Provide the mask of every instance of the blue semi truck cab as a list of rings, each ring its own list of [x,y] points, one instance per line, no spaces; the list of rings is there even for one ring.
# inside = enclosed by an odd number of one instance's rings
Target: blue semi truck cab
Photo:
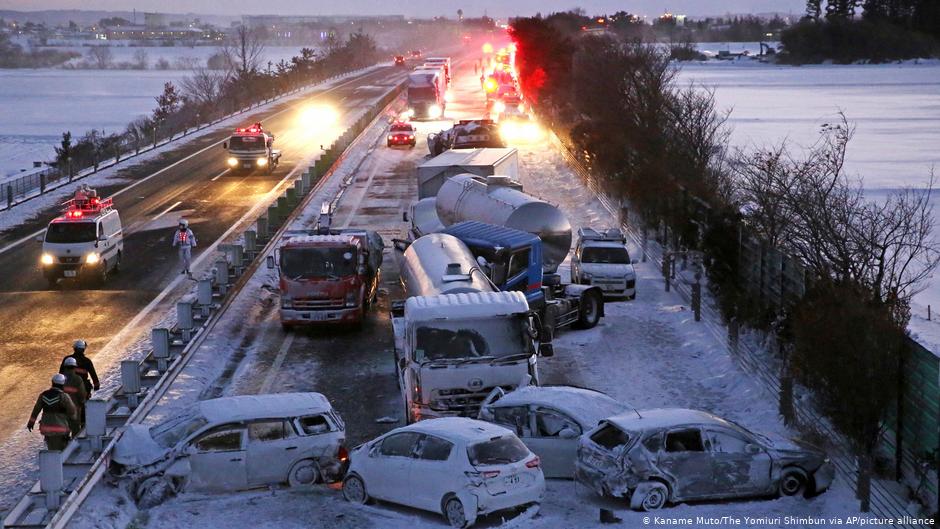
[[[478,261],[492,283],[501,291],[518,291],[524,294],[531,309],[538,311],[544,326],[553,331],[562,327],[593,328],[604,314],[603,293],[600,288],[589,285],[562,285],[559,274],[543,272],[542,242],[538,236],[515,229],[473,221],[464,221],[446,228],[443,232],[455,237],[465,244]]]

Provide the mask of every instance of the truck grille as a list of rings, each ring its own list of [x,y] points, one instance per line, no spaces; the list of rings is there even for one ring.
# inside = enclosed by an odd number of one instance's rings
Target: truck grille
[[[323,309],[344,308],[344,300],[340,298],[336,299],[293,299],[293,307],[297,309]]]
[[[443,411],[455,413],[461,416],[469,416],[476,417],[479,411],[482,402],[495,387],[489,387],[476,391],[472,391],[461,388],[443,389],[432,392],[432,404],[431,408],[437,411]],[[512,391],[514,386],[501,386],[507,392]]]
[[[60,263],[65,264],[76,264],[80,262],[80,257],[76,256],[71,256],[69,257],[60,257],[58,258]]]

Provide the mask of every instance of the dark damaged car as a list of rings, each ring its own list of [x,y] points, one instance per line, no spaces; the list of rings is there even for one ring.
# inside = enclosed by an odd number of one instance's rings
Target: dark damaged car
[[[576,479],[602,496],[628,499],[632,508],[640,510],[654,510],[675,502],[779,495],[786,496],[819,494],[829,487],[834,477],[834,468],[824,452],[796,441],[776,440],[751,432],[736,424],[705,412],[686,409],[657,409],[642,411],[632,411],[607,418],[580,438],[576,466]]]

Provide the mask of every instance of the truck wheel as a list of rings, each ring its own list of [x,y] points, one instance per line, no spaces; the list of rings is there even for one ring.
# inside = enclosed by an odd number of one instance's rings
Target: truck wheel
[[[589,329],[595,327],[599,321],[601,308],[600,301],[597,296],[593,294],[589,294],[582,298],[579,310],[579,315],[577,323],[578,328],[583,329]]]

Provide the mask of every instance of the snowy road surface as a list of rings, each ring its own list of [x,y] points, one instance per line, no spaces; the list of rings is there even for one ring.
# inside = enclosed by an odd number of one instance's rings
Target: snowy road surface
[[[148,422],[156,421],[197,399],[242,393],[311,390],[323,392],[345,417],[351,446],[401,424],[387,424],[385,417],[401,418],[401,405],[395,380],[389,323],[386,316],[387,300],[398,293],[395,267],[384,268],[384,285],[389,291],[359,334],[332,331],[285,334],[277,327],[273,274],[264,269],[257,272]],[[589,331],[568,331],[555,338],[556,356],[539,361],[545,381],[594,387],[637,407],[686,406],[716,412],[755,430],[787,436],[793,435],[778,420],[775,397],[764,392],[753,378],[742,371],[675,293],[666,293],[657,270],[650,262],[638,265],[638,300],[610,303],[601,324]],[[267,528],[434,528],[446,526],[440,516],[385,504],[358,506],[344,502],[337,486],[317,486],[307,490],[278,489],[214,495],[185,493],[151,510],[138,512],[120,488],[102,485],[94,492],[73,527],[124,527],[130,522],[149,529],[197,527],[226,529],[246,524]],[[375,126],[365,137],[296,225],[312,226],[321,199],[331,196],[343,176],[353,174],[356,182],[343,197],[337,221],[341,225],[383,227],[386,236],[405,230],[400,215],[414,195],[414,166],[425,156],[422,143],[413,151],[384,148],[384,126]],[[663,510],[658,516],[669,520],[691,519],[728,516],[740,521],[732,527],[819,526],[822,518],[855,515],[858,506],[848,484],[837,480],[830,491],[814,499],[793,498],[682,505]],[[544,142],[519,146],[521,178],[527,190],[557,204],[569,215],[573,227],[613,225],[614,221],[556,153]],[[599,528],[596,501],[572,481],[551,480],[540,511],[507,522],[499,514],[478,520],[479,527]],[[477,117],[484,111],[478,83],[467,67],[458,70],[454,102],[448,109],[450,119]],[[614,504],[626,527],[644,527],[646,515],[625,510],[623,504]],[[420,137],[440,126],[433,123],[420,123]],[[810,519],[800,523],[783,523],[786,516]],[[559,272],[566,278],[567,262]],[[745,517],[762,519],[745,523]]]
[[[236,223],[254,221],[243,217],[296,167],[307,167],[304,161],[318,153],[319,144],[329,143],[341,130],[338,125],[322,128],[301,121],[295,106],[312,100],[336,105],[346,120],[376,99],[402,76],[401,71],[386,67],[313,99],[305,98],[281,104],[256,116],[244,116],[244,121],[264,119],[265,126],[277,134],[277,145],[283,152],[282,162],[272,175],[227,173],[224,163],[225,151],[219,146],[192,157],[114,199],[125,228],[125,249],[121,274],[113,276],[103,289],[89,289],[63,282],[56,290],[49,290],[37,266],[41,245],[30,240],[8,249],[7,244],[42,227],[59,211],[56,207],[40,212],[36,218],[0,235],[0,328],[5,330],[0,346],[0,377],[5,405],[0,410],[0,445],[5,461],[24,462],[0,467],[0,511],[5,511],[32,482],[36,451],[42,442],[39,433],[28,434],[24,427],[36,395],[46,387],[74,339],[83,338],[89,342],[89,352],[104,379],[124,359],[144,352],[137,342],[190,285],[181,278],[170,240],[173,226],[182,215],[188,218],[200,244],[193,258],[200,259],[206,249]],[[187,142],[167,154],[128,168],[97,186],[102,195],[108,195],[222,139],[231,131],[219,131]],[[27,203],[1,215],[17,215],[35,204]],[[147,307],[146,318],[134,317]]]

